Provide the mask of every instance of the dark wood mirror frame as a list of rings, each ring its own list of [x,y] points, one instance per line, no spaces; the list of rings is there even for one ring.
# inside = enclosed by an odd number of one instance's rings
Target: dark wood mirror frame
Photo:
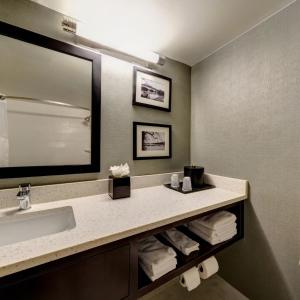
[[[91,133],[91,164],[85,165],[68,165],[46,166],[5,167],[0,168],[0,178],[15,178],[37,176],[71,174],[99,172],[100,170],[100,158],[101,106],[101,58],[100,54],[69,44],[35,33],[0,21],[0,34],[12,38],[52,50],[74,56],[83,59],[88,60],[92,62],[92,109],[91,116],[92,120]]]

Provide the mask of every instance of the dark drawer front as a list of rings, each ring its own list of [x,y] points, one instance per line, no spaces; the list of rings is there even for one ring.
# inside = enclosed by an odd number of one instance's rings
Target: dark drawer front
[[[0,299],[11,300],[105,300],[119,300],[125,298],[129,295],[130,261],[130,247],[127,245],[116,249],[81,258],[76,258],[74,263],[70,263],[57,267],[56,261],[56,267],[48,272],[46,270],[43,274],[22,280],[17,283],[0,287]]]

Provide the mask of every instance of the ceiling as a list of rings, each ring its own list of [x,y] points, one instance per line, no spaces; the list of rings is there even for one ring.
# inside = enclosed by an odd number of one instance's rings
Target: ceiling
[[[97,30],[97,35],[102,44],[116,47],[120,44],[127,45],[141,50],[154,51],[189,65],[194,65],[236,37],[247,31],[267,17],[275,13],[296,0],[173,0],[52,0],[33,0],[36,2],[93,26],[94,30]]]

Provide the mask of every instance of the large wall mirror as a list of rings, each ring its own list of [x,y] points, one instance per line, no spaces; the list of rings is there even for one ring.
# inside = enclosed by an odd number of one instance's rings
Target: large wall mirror
[[[0,22],[0,167],[0,178],[95,172],[100,171],[100,96],[101,58],[99,54],[34,33],[5,23]]]

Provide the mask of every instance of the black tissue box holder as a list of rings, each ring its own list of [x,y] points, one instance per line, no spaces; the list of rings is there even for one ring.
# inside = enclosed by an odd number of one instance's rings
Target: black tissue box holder
[[[113,199],[117,199],[130,197],[131,191],[131,187],[130,178],[129,176],[116,178],[118,177],[109,176],[109,196]]]

